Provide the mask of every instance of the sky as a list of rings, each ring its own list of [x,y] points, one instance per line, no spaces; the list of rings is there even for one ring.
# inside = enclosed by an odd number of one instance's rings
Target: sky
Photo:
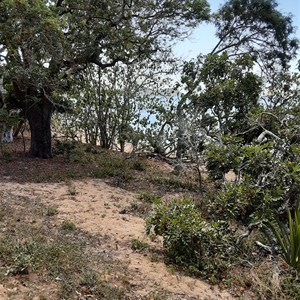
[[[217,42],[215,34],[214,26],[210,24],[202,23],[199,27],[195,29],[189,38],[181,42],[177,43],[174,48],[174,52],[176,56],[180,57],[185,60],[188,60],[197,57],[200,53],[205,54],[209,53],[213,49]],[[281,12],[285,14],[292,14],[293,18],[293,24],[297,27],[297,31],[296,35],[300,40],[300,0],[277,0],[278,5],[277,9]],[[214,12],[227,1],[225,0],[208,0],[212,12]],[[298,56],[300,60],[300,54],[298,51]]]

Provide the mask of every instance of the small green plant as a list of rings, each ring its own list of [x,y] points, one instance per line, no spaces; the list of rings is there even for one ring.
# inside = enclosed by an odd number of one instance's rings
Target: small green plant
[[[74,170],[70,169],[67,171],[67,174],[68,178],[72,179],[76,178],[76,172],[75,174]]]
[[[53,207],[47,207],[45,213],[46,216],[50,217],[58,214],[58,212],[57,208]]]
[[[90,288],[94,288],[97,284],[99,281],[99,275],[95,272],[91,272],[91,271],[89,272],[84,272],[81,276],[80,281],[80,285],[83,286]]]
[[[165,300],[170,299],[167,291],[161,290],[154,290],[156,291],[152,291],[146,296],[145,300]],[[177,297],[176,300],[178,299]]]
[[[149,248],[149,244],[143,241],[141,241],[137,239],[133,239],[131,242],[131,248],[134,250],[144,250],[148,248]]]
[[[76,187],[74,186],[70,186],[69,185],[68,190],[69,195],[74,196],[77,194],[76,189]]]
[[[67,230],[72,231],[76,229],[76,225],[71,221],[67,220],[64,220],[61,225],[61,227],[63,230]]]
[[[151,262],[159,262],[160,258],[158,254],[154,253],[150,253],[149,256],[149,258]]]
[[[297,205],[294,215],[293,219],[290,211],[288,211],[288,228],[280,220],[276,220],[270,223],[270,227],[273,233],[280,248],[284,259],[290,266],[294,268],[300,273],[300,209]]]

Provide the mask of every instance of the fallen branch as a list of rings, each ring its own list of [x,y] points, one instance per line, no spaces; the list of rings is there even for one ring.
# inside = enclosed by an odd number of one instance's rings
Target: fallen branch
[[[249,236],[253,230],[254,228],[258,228],[261,224],[261,221],[258,222],[249,224],[247,228],[246,232],[245,232],[239,236],[236,242],[236,245],[239,245],[243,239]]]

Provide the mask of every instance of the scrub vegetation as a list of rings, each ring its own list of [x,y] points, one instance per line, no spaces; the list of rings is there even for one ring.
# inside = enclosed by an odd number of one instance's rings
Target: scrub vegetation
[[[208,0],[116,1],[20,0],[2,0],[0,6],[0,181],[26,183],[65,183],[69,186],[66,195],[76,202],[83,195],[75,180],[96,180],[124,190],[124,194],[134,192],[137,196],[125,207],[119,207],[124,222],[130,217],[144,220],[146,237],[130,237],[129,247],[132,255],[143,255],[156,265],[163,261],[174,272],[205,280],[229,291],[240,299],[298,299],[300,294],[300,80],[299,41],[296,37],[292,16],[283,14],[275,0],[227,0],[216,12],[210,12]],[[25,196],[19,199],[0,193],[0,278],[8,282],[12,278],[37,274],[55,286],[57,300],[91,295],[97,299],[143,299],[136,294],[128,298],[133,287],[128,283],[127,270],[116,258],[107,261],[94,247],[95,237],[83,231],[78,223],[66,215],[62,219],[59,205],[33,204]],[[175,58],[172,49],[174,44],[188,36],[202,21],[214,25],[218,42],[209,53],[199,53],[197,58],[185,62]],[[153,289],[144,299],[176,299],[179,294]],[[3,138],[13,125],[15,141],[7,144]],[[108,217],[104,210],[101,214],[101,222]],[[124,245],[117,243],[113,247],[123,250]],[[111,209],[113,204],[105,202],[105,209]],[[151,243],[161,242],[160,250]],[[114,195],[115,206],[120,199]]]

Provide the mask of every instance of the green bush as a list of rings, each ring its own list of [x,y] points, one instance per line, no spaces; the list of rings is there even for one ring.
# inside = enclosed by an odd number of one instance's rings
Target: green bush
[[[132,179],[132,176],[130,170],[132,170],[129,162],[128,161],[123,159],[116,156],[112,157],[98,157],[96,161],[96,162],[99,166],[96,170],[95,168],[93,175],[97,178],[102,178],[117,177],[124,180],[125,181]]]
[[[249,221],[249,218],[254,211],[256,206],[261,200],[258,193],[259,192],[256,187],[246,183],[240,184],[236,184],[227,182],[229,183],[224,184],[223,188],[214,195],[208,205],[208,209],[210,213],[221,218],[223,220],[242,220],[244,224],[245,222]]]
[[[210,178],[216,180],[222,179],[225,175],[225,174],[231,170],[237,172],[242,160],[241,153],[242,155],[241,138],[237,137],[233,135],[226,135],[222,137],[222,145],[216,145],[212,144],[208,145],[204,153],[206,160],[206,166]]]
[[[201,273],[204,277],[208,278],[212,281],[217,281],[223,276],[224,272],[230,265],[226,253],[230,246],[231,242],[224,227],[219,223],[209,223],[203,219],[194,204],[188,199],[174,200],[166,203],[162,202],[155,204],[153,211],[146,223],[146,230],[148,235],[153,229],[155,234],[163,236],[163,242],[167,261],[182,266],[191,273]]]
[[[300,199],[300,169],[299,165],[300,161],[300,146],[295,145],[291,146],[283,140],[270,141],[260,145],[256,144],[246,145],[240,145],[237,149],[235,140],[233,140],[232,145],[228,142],[226,144],[218,146],[214,145],[209,147],[206,153],[207,157],[207,164],[211,177],[218,178],[227,171],[230,167],[241,175],[238,182],[224,184],[219,192],[212,199],[210,205],[212,211],[221,215],[225,216],[225,219],[236,219],[244,223],[268,219],[274,213],[281,214],[284,212],[283,207],[294,208],[296,204]]]

